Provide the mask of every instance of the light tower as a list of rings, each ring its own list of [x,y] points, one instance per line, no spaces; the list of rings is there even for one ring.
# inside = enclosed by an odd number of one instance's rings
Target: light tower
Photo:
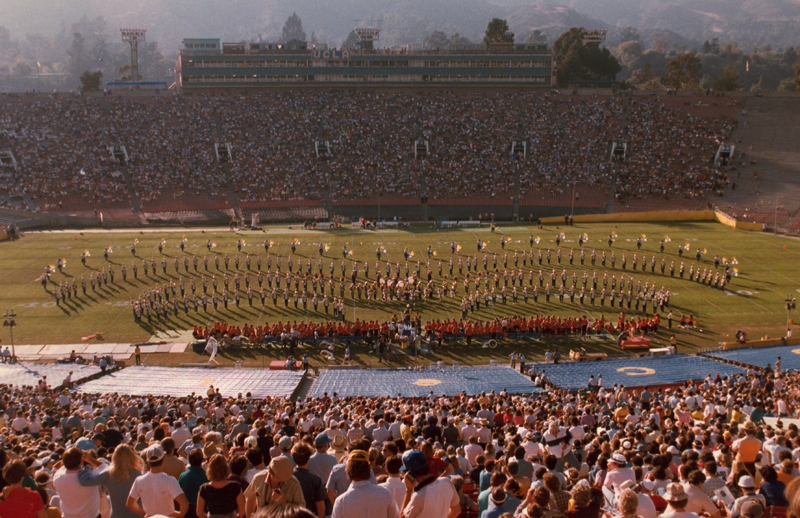
[[[146,29],[120,29],[122,37],[122,41],[130,43],[131,67],[131,77],[134,82],[139,80],[140,78],[138,71],[138,43],[143,43],[147,40],[145,38]]]
[[[374,50],[374,41],[379,41],[380,28],[356,28],[354,31],[358,38],[360,44],[360,48],[366,50]]]

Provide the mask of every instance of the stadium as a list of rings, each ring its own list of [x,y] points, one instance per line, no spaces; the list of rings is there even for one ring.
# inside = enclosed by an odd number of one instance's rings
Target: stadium
[[[800,208],[795,143],[799,106],[796,96],[670,92],[663,95],[606,89],[551,90],[553,62],[542,45],[455,48],[435,54],[310,51],[301,41],[285,47],[228,45],[217,39],[184,40],[178,91],[115,90],[95,95],[29,93],[0,95],[0,224],[0,285],[4,314],[0,376],[0,465],[12,491],[29,478],[54,516],[80,516],[62,478],[78,464],[124,466],[121,450],[141,453],[152,474],[173,475],[179,496],[167,502],[179,516],[201,516],[209,510],[195,478],[219,456],[244,495],[231,513],[250,516],[372,516],[384,501],[388,517],[423,504],[380,490],[365,508],[355,500],[371,475],[390,485],[401,464],[444,502],[440,516],[503,516],[554,516],[585,507],[589,517],[616,506],[625,517],[677,509],[686,484],[690,509],[752,517],[791,515],[796,509],[799,341],[794,335],[795,298],[800,291]],[[105,516],[158,515],[132,488],[75,476],[92,518],[101,511],[97,498],[110,500]],[[762,515],[751,515],[746,496],[760,489]],[[324,78],[314,60],[332,60]],[[730,485],[731,501],[713,491]]]

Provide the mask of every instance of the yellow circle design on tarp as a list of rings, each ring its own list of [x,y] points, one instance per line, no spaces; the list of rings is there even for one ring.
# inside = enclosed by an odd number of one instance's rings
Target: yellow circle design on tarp
[[[623,372],[628,375],[632,376],[636,376],[656,374],[654,369],[642,367],[625,367],[617,369],[617,372]],[[638,371],[640,372],[627,372],[632,370]]]
[[[795,354],[800,354],[800,348],[796,349],[793,349],[791,352]]]
[[[413,383],[414,385],[421,386],[432,386],[436,385],[441,384],[441,380],[431,379],[420,379]]]

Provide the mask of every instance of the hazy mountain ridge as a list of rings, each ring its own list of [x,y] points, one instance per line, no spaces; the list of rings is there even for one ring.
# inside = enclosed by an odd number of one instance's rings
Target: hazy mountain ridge
[[[746,47],[769,44],[776,48],[798,45],[796,36],[800,27],[800,0],[547,0],[528,2],[517,0],[299,0],[292,2],[278,2],[274,0],[230,0],[223,5],[209,0],[140,0],[134,7],[129,0],[7,0],[0,14],[0,26],[6,27],[17,39],[36,33],[49,35],[68,30],[69,25],[85,14],[91,18],[103,16],[114,32],[121,27],[146,27],[149,41],[158,41],[166,53],[176,50],[182,39],[189,37],[218,37],[228,41],[259,39],[275,40],[289,14],[296,12],[301,16],[308,38],[315,31],[319,41],[338,46],[356,25],[382,26],[382,43],[389,45],[420,43],[432,30],[457,33],[479,42],[488,21],[493,17],[505,18],[520,41],[534,29],[541,30],[551,42],[562,32],[572,26],[610,29],[612,33],[626,27],[635,27],[644,36],[655,31],[662,34],[674,33],[671,44],[696,44],[718,36],[721,42],[736,41]],[[117,32],[109,38],[118,39]]]

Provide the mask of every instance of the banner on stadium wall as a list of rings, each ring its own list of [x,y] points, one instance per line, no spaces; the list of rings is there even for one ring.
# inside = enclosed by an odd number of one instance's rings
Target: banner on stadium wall
[[[314,59],[339,59],[350,60],[350,51],[345,49],[335,49],[323,50],[315,49],[312,55]]]

